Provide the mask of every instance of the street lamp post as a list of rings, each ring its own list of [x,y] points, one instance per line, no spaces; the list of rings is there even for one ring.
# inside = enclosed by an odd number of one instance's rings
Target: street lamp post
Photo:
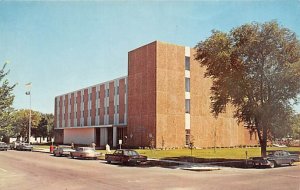
[[[30,145],[31,130],[31,83],[27,83],[25,86],[28,88],[28,92],[27,90],[25,94],[28,95],[29,95],[29,123],[28,138],[28,142]]]

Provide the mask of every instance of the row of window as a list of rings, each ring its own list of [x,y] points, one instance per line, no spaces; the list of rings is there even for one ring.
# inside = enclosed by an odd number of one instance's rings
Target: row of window
[[[119,114],[119,105],[118,105],[116,106],[115,107],[115,114]],[[108,116],[109,114],[109,107],[105,107],[105,111]],[[88,110],[88,115],[91,117],[92,110],[90,110],[92,109]],[[74,115],[75,120],[77,117],[77,110]],[[81,115],[83,116],[85,112],[84,109],[82,112],[81,110]],[[98,117],[100,114],[100,108],[98,108]],[[63,121],[65,118],[65,114],[67,113],[63,114]],[[71,117],[71,113],[69,113],[69,118]],[[95,111],[97,114],[97,109]],[[59,118],[59,113],[58,116]]]
[[[109,89],[105,89],[105,97],[109,97],[110,94],[110,90]],[[118,86],[116,87],[115,88],[115,95],[119,95],[119,86]],[[90,98],[88,98],[91,102],[92,100],[92,93],[89,93],[88,96]],[[99,100],[100,98],[100,91],[97,91],[96,98],[97,96]],[[84,98],[84,94],[82,94],[81,99],[83,103],[85,99]],[[78,98],[76,98],[76,103],[78,104],[80,102]],[[69,99],[69,103],[71,106],[71,99]],[[67,103],[67,102],[66,100],[64,103],[65,107]],[[59,106],[61,106],[61,101],[59,101]],[[126,87],[125,85],[125,93],[127,92]]]

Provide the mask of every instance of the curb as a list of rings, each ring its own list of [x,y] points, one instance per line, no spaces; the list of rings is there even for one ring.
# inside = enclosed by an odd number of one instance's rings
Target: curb
[[[213,171],[222,170],[220,168],[206,167],[193,167],[189,168],[181,168],[182,170],[195,171]]]

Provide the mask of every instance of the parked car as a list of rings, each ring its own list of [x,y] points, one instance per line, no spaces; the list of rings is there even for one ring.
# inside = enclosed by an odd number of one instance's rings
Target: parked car
[[[266,166],[273,168],[277,166],[286,165],[293,165],[294,162],[299,161],[299,155],[295,154],[290,154],[289,152],[281,150],[276,150],[272,151],[267,151],[267,157],[253,157],[251,160],[253,167]]]
[[[78,147],[75,152],[70,152],[70,156],[73,158],[77,157],[80,158],[91,158],[96,160],[99,155],[100,157],[100,153],[96,152],[93,148],[89,147]]]
[[[70,156],[71,151],[72,152],[75,152],[74,148],[73,150],[71,146],[67,146],[61,145],[59,146],[58,147],[54,149],[53,154],[55,156]]]
[[[14,142],[10,143],[10,148],[11,150],[15,150],[17,146],[21,143],[23,142],[17,141],[12,141]]]
[[[106,154],[105,156],[105,160],[109,163],[115,162],[123,164],[137,164],[148,161],[147,160],[147,157],[142,155],[139,155],[139,153],[133,150],[129,149],[118,149],[112,154]]]
[[[7,151],[8,149],[8,145],[4,142],[0,142],[0,151]]]
[[[16,150],[32,151],[33,150],[33,146],[28,143],[21,143],[16,146]]]

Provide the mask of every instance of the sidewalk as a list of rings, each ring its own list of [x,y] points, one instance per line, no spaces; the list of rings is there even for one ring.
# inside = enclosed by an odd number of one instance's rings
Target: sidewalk
[[[50,149],[40,148],[35,148],[34,146],[33,151],[34,152],[39,152],[46,153],[50,153]]]
[[[200,163],[184,162],[180,161],[164,160],[148,158],[148,160],[158,161],[170,163],[175,163],[179,164],[176,168],[184,170],[195,171],[210,171],[221,170],[221,167],[217,166],[211,165],[208,163]]]

